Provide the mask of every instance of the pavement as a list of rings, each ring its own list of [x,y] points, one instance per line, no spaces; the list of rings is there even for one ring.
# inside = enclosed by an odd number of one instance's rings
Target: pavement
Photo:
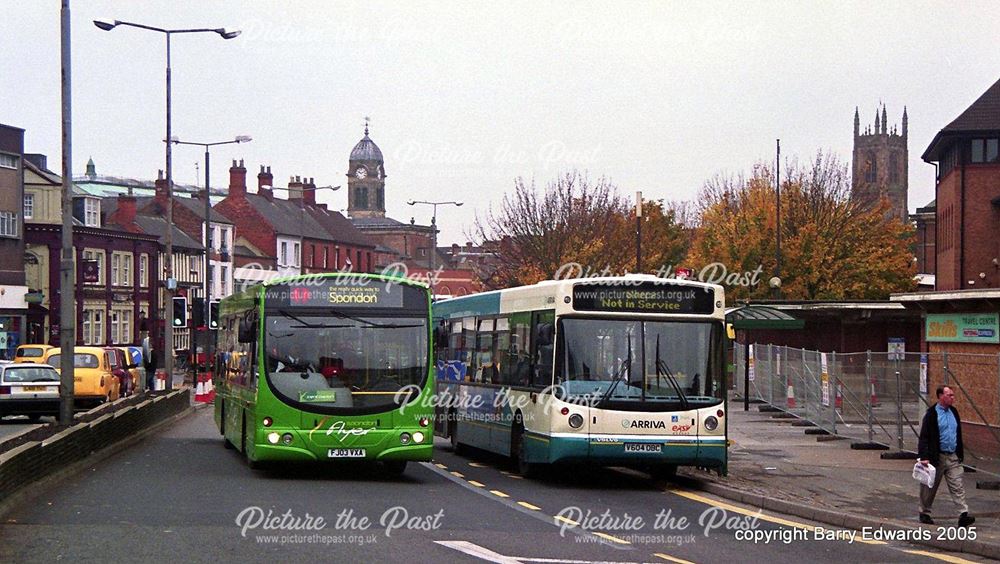
[[[916,456],[899,459],[882,459],[881,454],[888,451],[851,449],[851,444],[865,435],[861,426],[838,428],[839,437],[807,434],[802,421],[787,414],[760,412],[761,404],[750,404],[750,411],[744,411],[743,402],[735,399],[729,402],[728,431],[731,442],[728,477],[720,477],[701,470],[682,468],[678,474],[698,481],[707,492],[767,509],[799,516],[847,529],[867,527],[898,530],[927,529],[931,538],[926,544],[941,549],[966,552],[1000,560],[1000,490],[977,489],[977,482],[999,480],[1000,466],[995,460],[976,460],[979,471],[964,473],[964,483],[970,514],[975,517],[975,539],[957,530],[958,509],[943,482],[939,489],[932,513],[936,525],[923,525],[918,522],[919,485],[911,475]]]

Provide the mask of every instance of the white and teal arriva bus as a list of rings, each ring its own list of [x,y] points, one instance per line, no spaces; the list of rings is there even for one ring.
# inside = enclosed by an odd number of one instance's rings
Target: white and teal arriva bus
[[[671,476],[680,464],[711,468],[724,475],[727,470],[724,291],[721,286],[686,280],[664,279],[646,275],[560,280],[445,300],[433,304],[437,374],[437,434],[448,437],[456,450],[466,445],[510,456],[524,475],[552,463],[573,462],[638,467],[658,476]]]

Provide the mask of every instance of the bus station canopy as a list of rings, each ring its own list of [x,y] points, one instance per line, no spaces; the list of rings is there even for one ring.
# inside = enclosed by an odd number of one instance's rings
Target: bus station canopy
[[[805,321],[791,316],[775,308],[761,305],[746,304],[741,306],[727,309],[726,314],[726,322],[732,324],[735,330],[759,329],[772,330],[779,330],[800,329],[804,328]]]

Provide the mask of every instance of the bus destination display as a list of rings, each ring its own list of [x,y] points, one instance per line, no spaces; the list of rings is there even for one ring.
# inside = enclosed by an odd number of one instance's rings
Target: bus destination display
[[[369,280],[367,284],[347,283],[333,279],[319,279],[306,281],[293,285],[277,285],[266,289],[266,301],[269,306],[288,307],[325,307],[348,308],[399,308],[403,306],[403,294],[405,289],[402,285]]]
[[[709,289],[666,283],[644,282],[634,285],[577,284],[573,289],[573,306],[576,311],[591,311],[645,313],[710,314],[714,312],[714,292]]]

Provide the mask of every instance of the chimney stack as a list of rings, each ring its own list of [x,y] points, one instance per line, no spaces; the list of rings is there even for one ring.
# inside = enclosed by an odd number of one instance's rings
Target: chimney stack
[[[167,192],[168,194],[168,186],[166,178],[164,176],[164,172],[162,169],[158,171],[158,176],[155,182],[155,188],[154,203],[157,208],[161,210],[161,214],[165,212],[168,201]]]
[[[230,175],[229,194],[238,198],[244,198],[247,192],[246,181],[246,171],[242,159],[238,161],[233,159],[231,168],[229,169]]]
[[[303,198],[303,184],[299,176],[294,176],[290,178],[287,188],[288,196],[288,200],[298,200]]]
[[[303,197],[304,201],[307,205],[316,206],[316,188],[314,178],[310,177],[303,185]]]
[[[261,190],[266,188],[269,189],[273,184],[273,176],[271,173],[269,166],[265,167],[265,165],[260,165],[260,171],[258,174],[258,193],[261,193]]]
[[[134,223],[137,211],[137,202],[135,197],[131,195],[119,194],[117,197],[117,207],[114,213],[108,218],[108,222],[118,225],[128,230]]]

